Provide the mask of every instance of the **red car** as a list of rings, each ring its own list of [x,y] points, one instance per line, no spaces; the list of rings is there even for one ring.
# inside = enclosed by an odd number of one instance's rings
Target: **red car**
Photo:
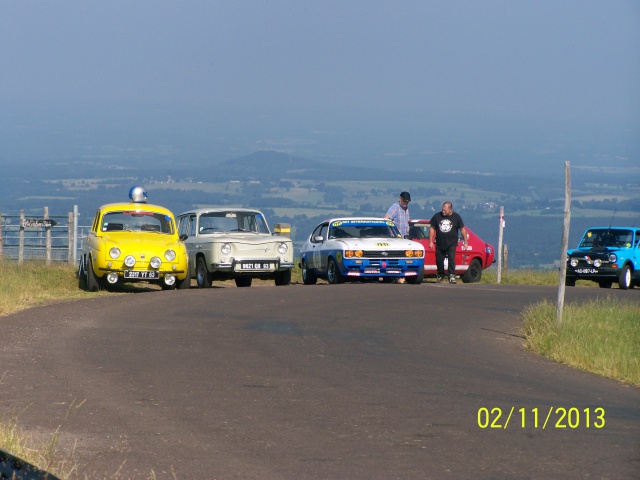
[[[468,233],[468,248],[464,251],[462,239],[459,239],[458,245],[456,251],[456,274],[460,276],[463,282],[467,283],[471,283],[480,281],[483,270],[491,266],[494,262],[495,251],[493,245],[486,242],[474,233],[467,227],[465,227]],[[429,231],[430,227],[429,220],[410,220],[410,226],[409,235],[412,240],[419,242],[425,246],[424,277],[432,277],[436,276],[437,272],[435,257],[435,249],[429,249]],[[447,259],[445,259],[445,272],[447,268]]]

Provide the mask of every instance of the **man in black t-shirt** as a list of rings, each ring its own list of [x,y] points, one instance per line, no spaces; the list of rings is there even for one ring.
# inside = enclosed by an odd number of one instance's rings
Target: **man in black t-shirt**
[[[429,248],[433,249],[435,240],[436,252],[435,252],[437,271],[437,282],[440,283],[444,277],[444,259],[448,257],[448,265],[449,283],[456,284],[455,273],[455,258],[459,232],[462,236],[465,250],[468,245],[468,235],[461,216],[453,211],[452,202],[445,202],[442,207],[442,211],[435,214],[430,221],[429,244]]]

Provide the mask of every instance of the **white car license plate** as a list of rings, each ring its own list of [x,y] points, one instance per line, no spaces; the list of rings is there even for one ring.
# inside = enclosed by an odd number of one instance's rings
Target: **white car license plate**
[[[159,275],[157,271],[137,271],[125,270],[124,275],[124,279],[158,279]]]
[[[240,262],[239,267],[240,270],[246,271],[269,270],[271,270],[273,264],[270,262],[253,261],[251,262]]]

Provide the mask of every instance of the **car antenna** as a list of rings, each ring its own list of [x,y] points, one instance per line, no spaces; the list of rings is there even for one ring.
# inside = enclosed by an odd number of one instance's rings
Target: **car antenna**
[[[612,223],[615,216],[616,210],[615,208],[611,218],[610,223],[608,230],[611,230]]]

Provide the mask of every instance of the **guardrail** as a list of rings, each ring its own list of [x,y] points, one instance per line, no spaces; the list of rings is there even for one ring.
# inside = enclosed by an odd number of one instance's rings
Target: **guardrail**
[[[54,261],[65,261],[71,264],[77,263],[78,253],[90,227],[78,225],[78,209],[75,205],[73,211],[64,216],[60,215],[49,215],[49,208],[44,206],[43,215],[26,215],[25,210],[21,210],[20,215],[8,215],[0,213],[0,258],[8,258],[22,263],[26,260],[45,260],[48,264]]]

